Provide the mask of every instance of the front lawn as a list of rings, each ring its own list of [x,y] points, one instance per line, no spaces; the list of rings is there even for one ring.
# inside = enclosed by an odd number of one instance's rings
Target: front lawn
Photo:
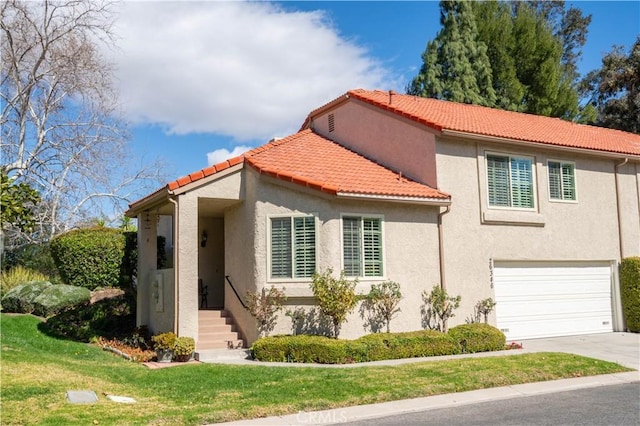
[[[1,398],[2,408],[0,420],[2,424],[199,424],[294,413],[300,410],[316,410],[410,398],[537,381],[621,372],[630,370],[612,363],[566,354],[546,353],[415,363],[392,367],[365,367],[342,369],[333,368],[244,366],[205,364],[192,364],[157,370],[123,360],[94,346],[51,337],[40,331],[36,317],[1,315]],[[91,405],[71,405],[66,400],[66,390],[94,390],[100,401]],[[137,399],[137,404],[119,404],[106,399],[105,394],[128,396]]]

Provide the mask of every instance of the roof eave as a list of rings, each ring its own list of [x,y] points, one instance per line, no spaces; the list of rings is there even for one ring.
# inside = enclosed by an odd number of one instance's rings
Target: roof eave
[[[348,193],[350,192],[337,192],[336,194],[337,198],[367,201],[379,201],[399,203],[435,206],[447,206],[451,205],[451,198],[421,197],[401,196],[397,196],[382,194]]]
[[[570,152],[574,152],[611,158],[627,158],[640,160],[640,155],[626,153],[614,151],[608,151],[588,148],[572,147],[564,145],[509,138],[479,134],[449,129],[442,129],[442,135],[478,141],[524,145],[529,145],[541,148],[552,149]]]
[[[125,216],[132,218],[136,218],[138,214],[142,212],[156,207],[162,204],[172,195],[172,191],[168,190],[168,186],[165,186],[156,191],[148,196],[141,199],[130,204],[129,207],[125,212]]]

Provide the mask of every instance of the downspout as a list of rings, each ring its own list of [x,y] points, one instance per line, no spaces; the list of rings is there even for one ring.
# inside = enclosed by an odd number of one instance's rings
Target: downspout
[[[450,212],[450,205],[447,205],[445,210],[439,213],[437,221],[438,228],[439,248],[440,281],[440,285],[441,289],[446,291],[445,273],[444,250],[444,243],[443,236],[444,238],[442,222],[442,217],[446,214]]]
[[[619,186],[619,169],[623,166],[628,163],[628,158],[625,158],[622,162],[616,165],[614,171],[615,179],[616,201],[617,213],[619,233],[619,241],[620,261],[623,257],[623,242],[622,219],[621,208]]]
[[[179,294],[178,289],[179,256],[179,236],[178,203],[175,197],[170,196],[168,199],[170,203],[174,205],[173,224],[173,240],[174,244],[173,251],[174,284],[174,327],[174,333],[178,334],[178,323],[179,319],[178,302],[178,298]]]

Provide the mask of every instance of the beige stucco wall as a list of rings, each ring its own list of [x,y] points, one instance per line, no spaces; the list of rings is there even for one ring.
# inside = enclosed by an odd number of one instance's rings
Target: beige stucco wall
[[[622,257],[640,256],[640,162],[634,162],[632,161],[618,168],[618,190],[620,206],[620,222],[622,238]],[[616,161],[616,165],[622,163],[622,161]]]
[[[136,322],[138,326],[147,325],[152,333],[158,333],[174,330],[173,320],[174,316],[174,269],[157,270],[157,260],[156,256],[157,238],[158,233],[162,228],[158,223],[158,215],[150,213],[143,213],[138,216],[138,254],[137,297]]]
[[[271,280],[268,275],[268,244],[269,218],[274,215],[303,214],[313,214],[317,219],[317,266],[321,271],[331,266],[336,276],[342,268],[341,214],[380,216],[383,220],[383,249],[385,276],[381,278],[361,278],[356,290],[361,294],[368,293],[371,284],[390,279],[401,284],[403,299],[400,305],[402,311],[392,322],[392,329],[396,331],[421,330],[421,291],[430,289],[438,282],[439,272],[437,221],[438,208],[397,203],[348,201],[305,191],[270,178],[258,177],[255,172],[249,170],[247,182],[253,181],[260,188],[255,193],[254,206],[255,220],[254,224],[255,280],[256,289],[273,286],[285,289],[289,300],[286,309],[291,310],[301,307],[310,310],[314,303],[313,294],[309,286],[311,279],[285,280]],[[354,338],[370,332],[364,326],[357,308],[349,317],[341,332],[341,337]],[[282,314],[274,333],[292,333],[291,319]],[[244,327],[255,328],[251,321]]]
[[[449,293],[462,295],[461,307],[451,324],[461,323],[471,313],[476,302],[487,297],[495,298],[491,284],[491,260],[504,260],[556,261],[565,260],[614,260],[619,258],[618,231],[613,160],[549,150],[534,149],[509,145],[488,144],[450,139],[440,139],[437,147],[438,181],[441,189],[452,195],[452,211],[444,217],[444,235],[446,283]],[[486,151],[529,156],[535,159],[536,207],[535,212],[525,212],[514,209],[492,209],[487,206],[485,155]],[[547,159],[574,161],[576,166],[577,202],[549,201],[547,167]]]
[[[316,132],[372,159],[415,180],[437,188],[435,154],[435,137],[432,132],[410,120],[380,110],[357,100],[352,100],[342,104],[338,108],[327,112],[314,118],[311,126]],[[329,113],[334,115],[335,129],[329,133],[328,120]]]

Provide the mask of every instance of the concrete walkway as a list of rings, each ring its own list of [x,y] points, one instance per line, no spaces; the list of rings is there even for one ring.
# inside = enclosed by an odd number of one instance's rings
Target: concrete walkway
[[[292,415],[272,417],[224,423],[230,425],[321,425],[343,423],[425,410],[458,406],[547,393],[559,392],[584,388],[620,384],[640,381],[640,371],[531,383],[405,400],[311,412],[300,412]],[[640,335],[632,333],[606,333],[589,335],[528,340],[522,341],[523,349],[488,353],[385,361],[334,366],[315,366],[327,368],[355,368],[363,366],[386,365],[398,365],[413,362],[435,361],[454,358],[492,356],[503,356],[521,353],[546,352],[565,352],[618,363],[637,370],[640,366]],[[313,364],[268,363],[242,360],[232,363],[272,366],[310,366]]]

